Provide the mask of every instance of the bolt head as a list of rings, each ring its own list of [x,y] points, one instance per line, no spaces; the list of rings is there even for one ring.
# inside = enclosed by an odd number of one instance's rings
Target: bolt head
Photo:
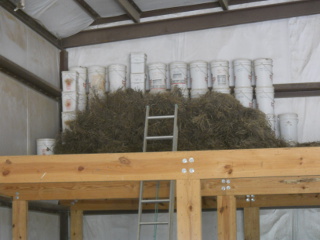
[[[223,186],[222,188],[221,186],[221,190],[224,191],[227,189]]]
[[[188,161],[185,157],[182,161],[182,163],[187,163]]]
[[[256,197],[254,196],[256,195],[251,195],[252,198]]]
[[[190,168],[189,171],[190,173],[194,173],[195,172],[194,168]]]
[[[246,202],[250,202],[250,198],[246,198]]]
[[[251,201],[254,202],[256,200],[253,198],[251,198]]]
[[[189,158],[189,162],[192,163],[194,162],[194,158],[190,157],[192,158]]]
[[[184,168],[180,171],[182,171],[182,173],[186,173],[187,172],[186,168]]]
[[[226,180],[224,179],[222,179],[221,182],[221,183],[225,184],[223,183],[226,183]]]
[[[230,184],[231,181],[228,179],[226,181],[227,184]]]
[[[227,186],[226,189],[229,190],[232,188],[229,186]]]
[[[249,196],[251,195],[246,195],[247,198],[251,197]]]

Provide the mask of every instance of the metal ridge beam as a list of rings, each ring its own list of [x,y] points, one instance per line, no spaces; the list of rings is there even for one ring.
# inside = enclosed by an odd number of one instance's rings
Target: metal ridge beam
[[[308,15],[319,14],[320,12],[320,1],[310,0],[305,0],[303,1],[293,2],[269,5],[222,12],[199,15],[151,22],[113,27],[104,29],[99,29],[84,31],[69,37],[61,40],[63,48],[68,48],[102,43],[133,39],[169,34],[192,31],[243,24],[272,20]]]
[[[49,42],[53,45],[59,49],[61,49],[60,39],[59,39],[50,32],[31,17],[25,13],[21,10],[13,11],[16,7],[15,5],[8,0],[0,0],[0,6],[2,7],[21,21]]]
[[[58,100],[61,96],[61,90],[32,73],[18,65],[6,58],[0,55],[0,71],[14,78],[32,88],[56,100]]]

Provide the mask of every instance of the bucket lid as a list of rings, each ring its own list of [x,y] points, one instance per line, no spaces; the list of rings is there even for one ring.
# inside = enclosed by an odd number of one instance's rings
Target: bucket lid
[[[86,73],[87,72],[87,68],[86,67],[78,66],[72,66],[74,67],[70,67],[69,70],[69,71],[81,73]]]
[[[207,67],[208,63],[205,61],[193,61],[189,63],[190,67],[205,66]]]
[[[108,68],[106,69],[111,70],[126,70],[126,68],[127,66],[123,64],[112,64],[106,67]]]
[[[173,66],[179,65],[177,66],[187,67],[187,63],[182,61],[178,61],[176,62],[172,62],[169,64],[170,68],[175,67]]]
[[[268,58],[262,58],[254,60],[254,65],[272,65],[273,61],[272,59]]]
[[[291,118],[292,120],[292,118],[297,119],[298,118],[298,114],[294,113],[282,113],[284,114],[280,114],[278,115],[279,119],[287,118]]]
[[[229,65],[229,61],[225,60],[214,60],[210,62],[212,68],[213,67],[217,67],[221,66],[224,67],[228,67]]]
[[[99,66],[93,65],[95,66],[89,66],[88,68],[88,72],[97,71],[97,70],[100,71],[105,71],[105,67],[103,66]]]
[[[249,59],[236,59],[234,60],[233,61],[233,65],[235,66],[240,65],[244,65],[242,64],[247,65],[251,65],[251,60]]]
[[[166,68],[166,64],[164,63],[157,62],[159,63],[152,63],[148,64],[148,67],[151,68],[161,68],[165,69]]]

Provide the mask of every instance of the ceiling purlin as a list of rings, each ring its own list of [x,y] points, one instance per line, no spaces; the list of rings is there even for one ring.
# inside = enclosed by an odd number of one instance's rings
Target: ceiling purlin
[[[134,2],[129,0],[116,0],[121,6],[125,11],[131,20],[132,19],[135,23],[139,23],[140,22],[140,18],[141,12],[140,10]]]
[[[101,17],[85,0],[73,0],[91,17],[91,18],[95,20],[100,19]]]
[[[229,0],[219,0],[219,2],[223,10],[228,10],[228,4]]]

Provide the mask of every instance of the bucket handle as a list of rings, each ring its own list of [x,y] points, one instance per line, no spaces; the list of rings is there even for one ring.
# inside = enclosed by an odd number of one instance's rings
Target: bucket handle
[[[209,73],[202,71],[202,70],[198,65],[195,66],[202,72],[207,75]]]
[[[251,71],[248,71],[246,67],[245,68],[245,64],[244,66],[241,62],[240,65],[245,69],[246,69],[249,74],[250,72],[250,76],[252,74],[252,70]],[[252,67],[251,65],[251,70],[252,68]]]
[[[252,103],[252,98],[251,100],[248,96],[247,98],[247,95],[242,91],[239,92],[242,93],[249,101],[250,99]]]

